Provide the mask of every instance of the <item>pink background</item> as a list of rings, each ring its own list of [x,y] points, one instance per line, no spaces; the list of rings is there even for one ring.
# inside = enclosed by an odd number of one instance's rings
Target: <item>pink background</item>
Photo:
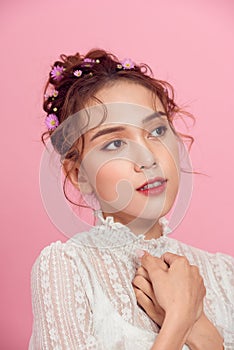
[[[51,65],[60,53],[84,52],[93,47],[102,47],[115,53],[121,58],[131,57],[137,62],[147,62],[153,69],[157,77],[170,81],[175,87],[178,102],[189,106],[189,111],[196,115],[197,125],[191,131],[196,141],[191,154],[196,171],[205,172],[209,177],[196,175],[192,203],[183,221],[172,236],[187,243],[213,252],[218,251],[234,254],[232,219],[233,214],[234,180],[233,158],[234,140],[233,134],[234,128],[234,77],[233,73],[234,51],[233,45],[234,29],[234,4],[232,0],[202,0],[90,1],[69,0],[65,1],[13,1],[2,0],[0,7],[1,63],[1,139],[2,146],[1,183],[1,264],[2,272],[1,303],[1,335],[0,348],[5,350],[26,349],[30,337],[32,320],[30,292],[30,272],[32,264],[43,247],[53,241],[67,239],[53,225],[47,215],[42,204],[38,182],[40,159],[43,149],[40,139],[40,134],[43,130],[44,114],[41,107],[42,88]]]

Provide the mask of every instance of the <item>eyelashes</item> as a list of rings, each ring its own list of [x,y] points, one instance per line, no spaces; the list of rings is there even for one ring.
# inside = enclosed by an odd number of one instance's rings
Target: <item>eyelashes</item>
[[[120,139],[115,139],[117,140],[114,140],[110,142],[103,147],[102,148],[101,150],[112,151],[116,150],[122,147],[124,143],[125,145],[126,143],[126,142]]]
[[[128,143],[123,139],[119,139],[117,138],[110,142],[109,142],[102,147],[101,150],[106,151],[115,151],[121,149]],[[152,130],[149,134],[149,138],[153,138],[155,139],[164,136],[168,129],[168,127],[164,125],[162,125]]]
[[[159,137],[164,135],[166,133],[167,129],[167,127],[165,126],[160,126],[158,127],[153,130],[152,131],[150,134],[155,137]],[[157,135],[155,135],[155,132],[160,133]]]

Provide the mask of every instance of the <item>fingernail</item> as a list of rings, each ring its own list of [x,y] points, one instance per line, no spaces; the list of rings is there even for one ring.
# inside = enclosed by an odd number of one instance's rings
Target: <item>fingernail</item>
[[[145,252],[146,251],[140,250],[136,250],[136,254],[139,259],[140,259],[144,256]]]

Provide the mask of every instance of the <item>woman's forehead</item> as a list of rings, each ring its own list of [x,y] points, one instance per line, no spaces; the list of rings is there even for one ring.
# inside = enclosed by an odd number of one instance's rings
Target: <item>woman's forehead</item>
[[[129,80],[123,79],[112,82],[108,83],[98,91],[95,95],[95,97],[102,101],[103,104],[115,102],[128,103],[144,106],[147,108],[153,108],[155,102],[158,108],[162,107],[161,102],[157,96],[153,91],[146,87],[138,83]],[[95,104],[95,101],[91,102],[90,100],[91,104]]]

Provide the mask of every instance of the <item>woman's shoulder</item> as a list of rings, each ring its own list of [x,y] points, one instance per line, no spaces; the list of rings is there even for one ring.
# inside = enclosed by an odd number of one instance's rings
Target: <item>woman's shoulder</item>
[[[82,244],[78,244],[78,242],[82,241],[82,232],[77,240],[77,244],[74,243],[74,240],[71,238],[64,242],[60,240],[55,241],[50,243],[46,246],[42,248],[38,255],[35,259],[33,266],[34,268],[39,265],[43,265],[43,263],[50,261],[56,261],[58,260],[62,262],[67,257],[71,258],[78,251]]]
[[[227,254],[219,252],[212,253],[190,245],[177,241],[177,245],[172,243],[172,247],[174,244],[177,248],[176,253],[180,255],[186,256],[190,263],[190,264],[198,266],[201,273],[208,278],[210,278],[221,281],[224,281],[224,283],[230,284],[232,280],[234,273],[234,258]],[[174,239],[171,240],[175,241]]]
[[[41,250],[35,260],[33,264],[33,270],[38,268],[43,269],[43,266],[51,266],[56,264],[60,264],[61,266],[74,263],[77,264],[78,259],[81,265],[85,260],[87,264],[87,258],[89,257],[90,249],[98,249],[98,242],[95,241],[95,237],[98,229],[97,227],[93,227],[88,231],[81,232],[76,234],[72,237],[63,242],[59,240],[50,243]]]
[[[59,261],[58,260],[62,261],[63,256],[64,256],[68,241],[63,243],[59,240],[54,242],[50,243],[41,250],[35,259],[34,263],[33,264],[31,274],[33,275],[38,274],[39,271],[44,272],[44,273],[49,270],[54,265],[55,261]]]
[[[185,243],[177,240],[173,238],[168,238],[169,242],[170,240],[169,246],[175,247],[176,251],[177,254],[186,256],[189,259],[190,263],[197,263],[195,262],[203,263],[213,266],[219,266],[224,268],[224,266],[228,267],[230,269],[234,270],[234,258],[230,255],[221,252],[217,252],[213,253],[191,245]]]
[[[230,301],[233,300],[234,290],[233,282],[234,268],[234,258],[231,256],[220,252],[212,253],[176,240],[170,237],[169,247],[172,247],[171,252],[180,255],[185,256],[189,260],[190,264],[198,267],[200,272],[203,277],[206,284],[207,288],[218,293],[219,296],[225,294],[225,299]]]
[[[74,283],[83,278],[87,273],[87,271],[90,266],[89,259],[89,255],[86,249],[76,244],[70,238],[67,241],[63,242],[59,240],[49,244],[42,249],[34,261],[31,270],[31,284],[32,290],[43,290],[43,291],[59,289],[64,283],[69,283],[74,280]]]

